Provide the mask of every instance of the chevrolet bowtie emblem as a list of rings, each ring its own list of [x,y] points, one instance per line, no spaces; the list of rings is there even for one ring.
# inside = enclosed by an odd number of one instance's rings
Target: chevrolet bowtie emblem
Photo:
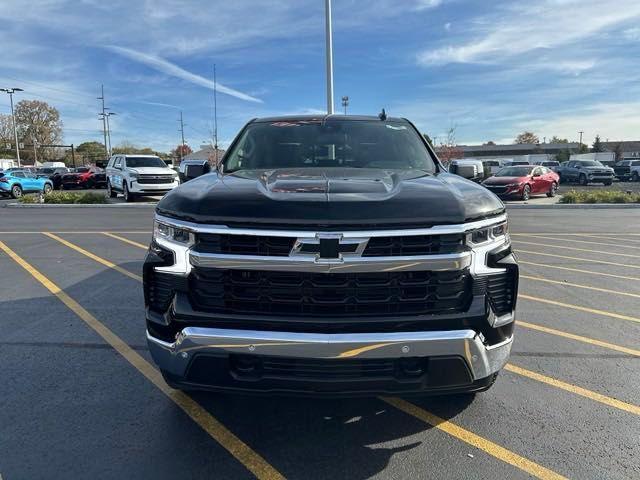
[[[341,261],[344,256],[361,256],[366,246],[369,238],[343,238],[342,234],[326,234],[318,233],[315,237],[303,238],[298,238],[289,256],[313,256],[319,261]]]

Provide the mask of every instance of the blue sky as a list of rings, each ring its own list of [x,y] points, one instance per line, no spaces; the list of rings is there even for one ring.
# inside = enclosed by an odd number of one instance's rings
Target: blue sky
[[[576,140],[581,129],[589,143],[597,133],[611,140],[640,139],[640,4],[637,0],[595,1],[586,0],[496,1],[434,0],[334,0],[334,52],[336,109],[343,94],[351,97],[350,113],[375,114],[384,106],[390,115],[408,117],[433,137],[441,138],[454,125],[458,143],[508,142],[526,128],[547,139],[554,135]],[[117,115],[112,118],[112,144],[126,141],[167,151],[179,143],[178,112],[184,110],[186,140],[193,148],[210,140],[212,125],[212,70],[216,62],[218,74],[219,139],[225,146],[248,119],[258,116],[325,111],[324,44],[324,0],[147,1],[126,0],[32,0],[3,0],[0,12],[0,87],[22,87],[26,91],[15,98],[44,99],[61,110],[67,143],[102,139],[98,97],[100,84],[104,82],[107,104]],[[0,96],[0,114],[9,112],[8,97]]]

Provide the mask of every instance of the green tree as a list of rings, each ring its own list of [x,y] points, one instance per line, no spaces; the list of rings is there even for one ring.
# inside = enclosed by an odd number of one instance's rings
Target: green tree
[[[83,164],[95,163],[97,161],[103,161],[106,159],[107,155],[104,144],[96,141],[91,141],[89,142],[84,142],[76,147],[76,162],[80,162]]]
[[[554,135],[551,139],[550,142],[551,143],[568,143],[568,140],[565,138],[560,138]]]
[[[599,135],[596,135],[595,139],[592,145],[592,152],[604,152],[604,147],[602,143]]]
[[[569,160],[570,158],[571,152],[567,149],[565,149],[558,152],[555,157],[556,161],[557,161],[561,163]]]
[[[582,154],[585,153],[589,153],[589,149],[587,145],[585,144],[580,144],[578,151],[578,153]]]
[[[526,131],[517,136],[514,142],[517,144],[536,144],[540,143],[539,138],[539,137],[532,132]]]

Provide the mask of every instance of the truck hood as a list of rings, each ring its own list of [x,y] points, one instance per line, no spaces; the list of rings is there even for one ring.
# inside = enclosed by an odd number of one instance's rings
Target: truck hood
[[[171,168],[155,167],[136,167],[134,168],[128,168],[129,171],[138,173],[138,174],[161,175],[167,175],[175,173]]]
[[[505,207],[498,198],[483,187],[456,175],[446,173],[430,174],[420,171],[344,168],[303,168],[299,169],[257,170],[241,171],[229,174],[211,173],[185,183],[167,194],[159,203],[156,210],[159,214],[198,223],[237,225],[253,225],[278,226],[305,225],[323,227],[339,226],[343,227],[404,225],[417,227],[441,224],[454,224],[487,217],[503,212]]]

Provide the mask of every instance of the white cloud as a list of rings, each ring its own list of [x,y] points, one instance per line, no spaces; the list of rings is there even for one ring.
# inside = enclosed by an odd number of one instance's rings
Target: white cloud
[[[180,78],[191,83],[213,90],[214,88],[214,82],[206,78],[188,71],[166,60],[159,57],[128,48],[112,45],[105,48],[130,59],[146,65],[165,74]],[[217,90],[221,93],[247,101],[262,103],[262,100],[225,86],[217,82]]]
[[[444,24],[444,28],[447,32],[451,30],[451,24],[452,23],[448,22]]]
[[[416,9],[421,10],[433,8],[440,6],[442,4],[442,0],[418,0],[417,2]]]
[[[623,31],[623,34],[624,38],[630,41],[640,41],[640,27],[633,27],[627,29]]]
[[[552,49],[582,40],[602,31],[627,21],[640,17],[640,3],[636,0],[617,0],[614,8],[605,8],[601,2],[596,0],[548,0],[535,4],[520,2],[502,8],[496,14],[476,19],[468,28],[473,38],[454,45],[447,45],[421,52],[417,58],[419,65],[435,65],[451,63],[497,63],[507,58],[540,49]]]

